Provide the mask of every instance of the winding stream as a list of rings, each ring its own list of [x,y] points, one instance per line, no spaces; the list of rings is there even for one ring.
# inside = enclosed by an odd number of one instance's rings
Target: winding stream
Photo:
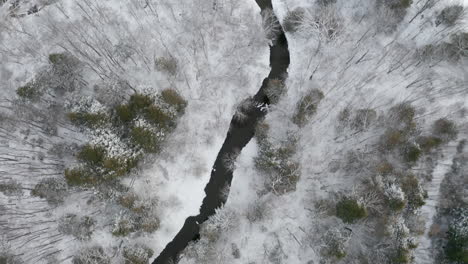
[[[213,166],[210,179],[204,190],[206,194],[197,216],[191,216],[187,218],[182,228],[175,237],[165,248],[154,261],[153,264],[162,264],[177,263],[181,252],[186,248],[189,242],[199,238],[200,225],[208,219],[211,215],[215,214],[215,210],[223,205],[227,200],[225,190],[230,187],[233,176],[233,171],[225,161],[225,157],[236,157],[252,138],[254,134],[256,126],[265,116],[267,112],[266,107],[270,102],[265,92],[267,84],[270,79],[284,80],[287,75],[287,71],[290,61],[287,39],[280,25],[278,25],[279,29],[274,42],[270,47],[270,66],[271,70],[267,78],[265,78],[259,90],[254,96],[250,105],[247,109],[241,109],[246,118],[241,120],[233,117],[230,124],[230,128],[222,147]],[[271,0],[255,0],[262,11],[266,9],[272,9],[272,5]]]

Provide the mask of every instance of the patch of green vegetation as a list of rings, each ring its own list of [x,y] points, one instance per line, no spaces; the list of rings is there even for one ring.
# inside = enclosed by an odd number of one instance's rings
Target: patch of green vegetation
[[[184,112],[187,105],[187,101],[182,97],[173,89],[166,89],[161,92],[161,99],[165,102],[171,106],[173,106],[179,114],[185,113]]]
[[[417,162],[420,157],[422,153],[421,149],[417,146],[413,144],[411,144],[409,145],[404,147],[402,152],[403,160],[406,162],[411,164]]]
[[[405,9],[410,7],[412,3],[412,0],[395,0],[397,1],[392,1],[391,5],[390,3],[390,8],[395,9]]]
[[[95,174],[84,168],[74,168],[70,169],[66,169],[64,173],[67,183],[71,186],[93,186],[97,185],[99,181]]]
[[[117,118],[124,123],[128,123],[132,121],[135,117],[135,113],[132,112],[132,110],[128,104],[124,104],[120,105],[117,105],[115,109]]]
[[[320,102],[324,97],[324,95],[320,90],[316,89],[312,89],[310,92],[299,101],[294,115],[292,121],[299,126],[303,126],[306,124],[310,117],[316,113],[318,105]]]
[[[75,125],[85,125],[91,129],[96,129],[107,122],[112,126],[113,131],[120,139],[124,144],[128,144],[132,154],[126,154],[123,156],[110,156],[107,151],[107,147],[89,144],[82,147],[76,155],[77,158],[82,164],[77,168],[65,170],[65,176],[69,185],[79,185],[88,186],[103,183],[118,178],[127,174],[136,167],[143,153],[141,152],[154,153],[159,152],[166,135],[174,129],[178,117],[183,114],[187,103],[176,91],[167,89],[163,91],[160,97],[161,101],[155,100],[155,98],[149,95],[138,93],[133,94],[126,103],[118,105],[108,113],[90,114],[92,113],[70,113],[69,117]],[[139,123],[133,121],[136,119],[145,119]],[[156,101],[162,103],[162,106],[156,105]],[[166,110],[168,104],[172,109]]]
[[[433,136],[421,136],[416,139],[416,142],[419,146],[423,153],[428,153],[434,149],[438,148],[442,143],[442,141],[440,138]]]
[[[450,227],[447,233],[448,237],[448,241],[445,248],[445,252],[447,259],[453,262],[458,263],[468,263],[468,236],[464,236],[458,233],[457,230],[452,227]]]
[[[391,263],[399,264],[403,264],[410,263],[410,253],[408,249],[402,248],[401,247],[397,249],[392,259],[392,261]]]
[[[173,126],[173,117],[166,112],[161,108],[157,106],[151,106],[146,109],[145,116],[145,118],[151,123],[159,126],[162,128],[168,128]]]
[[[26,100],[37,101],[42,95],[42,93],[37,86],[32,83],[29,83],[24,86],[20,87],[16,90],[17,95],[22,98]]]
[[[95,113],[75,112],[71,112],[67,114],[68,119],[76,126],[85,126],[89,128],[96,128],[101,126],[107,123],[108,119],[105,113]]]
[[[394,198],[391,198],[387,200],[388,207],[392,210],[395,211],[399,211],[403,210],[406,205],[406,204],[405,200],[402,200]]]
[[[82,162],[86,163],[92,167],[94,166],[94,167],[102,165],[106,155],[106,151],[104,147],[94,145],[90,145],[88,144],[84,146],[83,146],[81,150],[77,153],[77,159]]]
[[[424,199],[424,194],[422,189],[420,186],[419,181],[416,176],[412,175],[414,174],[410,174],[405,176],[401,179],[401,188],[402,190],[405,194],[409,206],[413,209],[418,208],[424,205],[425,204]]]
[[[153,105],[154,101],[154,97],[153,99],[150,95],[148,95],[137,93],[136,93],[132,95],[131,96],[129,100],[129,106],[133,113],[134,112],[138,112],[143,110]]]
[[[136,127],[132,129],[131,134],[132,142],[144,150],[150,153],[157,153],[160,149],[160,143],[161,143],[156,134],[152,131],[146,128],[140,127]]]
[[[67,60],[67,56],[63,53],[51,53],[48,58],[50,63],[55,65],[58,64],[62,63]]]
[[[453,140],[457,138],[458,132],[456,124],[453,121],[443,118],[435,121],[432,127],[432,131],[434,135],[440,138],[444,141],[447,142]]]
[[[113,157],[107,157],[103,160],[102,167],[105,172],[105,174],[103,178],[105,180],[109,180],[117,178],[125,175],[128,174],[131,170],[137,166],[138,158]]]
[[[385,151],[387,150],[391,150],[401,146],[406,142],[406,137],[402,131],[394,129],[389,129],[382,135],[379,141],[379,145],[381,149],[381,150]]]
[[[358,202],[354,199],[344,197],[337,203],[336,207],[336,211],[337,217],[338,217],[344,221],[342,222],[349,223],[354,223],[360,219],[367,217],[367,213],[366,209],[362,206],[358,204]]]

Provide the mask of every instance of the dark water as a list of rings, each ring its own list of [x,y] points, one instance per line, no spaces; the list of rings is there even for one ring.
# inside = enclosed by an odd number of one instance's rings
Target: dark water
[[[200,225],[216,212],[214,210],[220,207],[227,201],[226,188],[230,187],[233,177],[233,173],[229,166],[225,161],[225,157],[236,157],[252,138],[254,135],[256,126],[265,116],[267,112],[265,107],[270,103],[269,99],[265,93],[265,90],[269,79],[275,79],[284,80],[287,75],[287,71],[290,61],[287,39],[282,29],[278,33],[276,39],[270,47],[270,64],[271,70],[267,78],[264,79],[260,89],[252,99],[248,107],[244,107],[242,111],[246,115],[245,119],[239,120],[235,117],[231,120],[229,133],[228,132],[224,143],[218,155],[212,170],[210,179],[204,190],[206,195],[200,208],[200,213],[196,216],[191,216],[187,218],[182,228],[172,241],[170,242],[152,264],[164,264],[177,263],[180,254],[187,246],[189,242],[199,239]],[[272,8],[271,0],[257,0],[257,3],[261,9]]]

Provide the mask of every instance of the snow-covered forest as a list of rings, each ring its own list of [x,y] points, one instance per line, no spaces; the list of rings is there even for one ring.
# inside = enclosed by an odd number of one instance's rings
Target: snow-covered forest
[[[271,0],[241,0],[0,0],[0,264],[59,263],[88,264],[151,264],[180,231],[188,216],[198,215],[219,154],[227,136],[236,132],[231,123],[247,126],[252,107],[266,114],[255,126],[254,138],[244,147],[220,158],[233,177],[231,185],[220,190],[226,203],[204,222],[197,222],[199,233],[176,258],[180,264],[381,264],[468,264],[468,1],[458,0]],[[281,57],[274,54],[278,42],[289,49],[287,73],[278,77],[269,70]],[[267,103],[256,104],[253,97],[264,88]]]

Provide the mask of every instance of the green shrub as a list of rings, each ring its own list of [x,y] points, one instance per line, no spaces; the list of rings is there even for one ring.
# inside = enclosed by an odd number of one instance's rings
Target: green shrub
[[[67,60],[67,56],[63,53],[51,53],[48,58],[50,63],[56,65],[65,62]]]
[[[123,250],[123,257],[125,261],[124,263],[127,264],[145,264],[149,263],[149,259],[153,256],[154,252],[152,250],[145,246],[141,245],[135,245],[131,247],[126,246]]]
[[[145,151],[152,153],[157,153],[160,149],[160,141],[155,133],[149,129],[141,127],[136,127],[131,130],[131,135],[132,141],[135,145],[140,147],[141,148]]]
[[[447,257],[447,259],[456,263],[461,263],[463,264],[468,263],[468,237],[464,236],[460,236],[457,231],[454,228],[450,227],[447,233],[448,235],[448,240],[447,244],[445,248],[445,253]]]
[[[389,129],[380,137],[379,142],[379,146],[382,151],[391,150],[401,146],[406,142],[406,138],[403,132],[399,130],[391,129]]]
[[[283,21],[282,27],[285,32],[291,32],[293,33],[297,31],[297,30],[300,26],[302,24],[305,13],[305,10],[302,8],[297,8],[291,11],[288,11]]]
[[[71,169],[66,169],[64,173],[67,183],[72,186],[94,186],[98,184],[98,178],[92,173],[88,170],[84,168],[73,168]]]
[[[166,89],[161,92],[161,97],[163,101],[172,106],[175,107],[176,111],[181,115],[184,111],[187,105],[187,101],[181,96],[173,89]]]
[[[106,151],[103,147],[94,145],[90,145],[88,144],[84,146],[83,145],[82,149],[78,152],[77,157],[78,160],[83,162],[87,164],[92,167],[94,167],[102,165],[106,155]]]
[[[315,114],[316,111],[319,103],[324,97],[323,93],[320,90],[316,89],[312,89],[309,93],[300,100],[297,106],[295,114],[293,117],[292,121],[299,126],[304,126],[310,117]]]
[[[436,25],[443,24],[447,26],[452,26],[460,19],[463,14],[464,9],[463,5],[459,5],[455,5],[449,6],[443,9],[437,17],[436,20]]]
[[[417,146],[413,144],[408,145],[404,146],[402,152],[403,160],[408,163],[415,163],[420,157],[422,153],[421,149]]]
[[[159,107],[154,105],[147,108],[145,113],[145,117],[148,121],[154,125],[158,125],[162,128],[168,128],[174,125],[174,118],[175,117],[171,116]]]
[[[131,110],[133,113],[137,113],[142,111],[147,108],[153,105],[154,101],[154,100],[151,96],[143,94],[137,93],[135,93],[130,97],[129,102],[129,106]]]
[[[412,2],[412,0],[384,0],[388,2],[389,2],[389,7],[393,9],[405,9],[411,6]]]
[[[37,86],[32,83],[29,83],[24,86],[20,87],[16,90],[17,95],[25,100],[38,101],[41,96],[42,96],[42,92]]]
[[[399,247],[394,254],[393,258],[391,263],[398,264],[403,264],[410,263],[410,253],[408,249],[403,248]]]
[[[367,212],[365,208],[363,206],[359,205],[357,201],[353,199],[344,197],[344,198],[337,203],[336,207],[336,211],[337,217],[338,217],[344,221],[342,222],[349,223],[354,223],[358,220],[367,217]]]
[[[132,110],[130,106],[127,104],[123,104],[121,105],[117,105],[115,109],[116,115],[118,119],[119,120],[124,123],[127,123],[131,121],[135,118],[135,114]]]
[[[406,205],[406,204],[405,200],[401,200],[396,198],[390,198],[386,200],[389,208],[394,211],[399,211],[403,210]]]
[[[432,132],[435,136],[439,137],[444,141],[449,141],[453,140],[457,138],[458,132],[457,127],[454,122],[444,118],[435,121],[432,127]]]
[[[113,157],[107,157],[103,160],[102,164],[105,174],[103,178],[103,180],[109,180],[117,178],[123,176],[131,171],[131,169],[137,166],[138,158]]]
[[[447,234],[447,243],[445,247],[445,254],[447,258],[451,263],[462,264],[468,263],[468,211],[466,207],[462,208],[455,208],[450,211],[450,215],[452,218],[449,224],[449,228]]]
[[[76,126],[85,126],[91,128],[95,128],[104,125],[107,121],[107,116],[103,113],[91,113],[75,112],[71,112],[67,114],[68,119]]]
[[[442,144],[442,140],[440,138],[432,136],[421,136],[416,139],[416,142],[419,146],[421,150],[425,153],[427,153],[434,149],[438,147]]]
[[[401,180],[401,188],[404,193],[407,200],[410,208],[413,209],[419,208],[425,204],[424,199],[424,194],[422,189],[420,186],[418,179],[412,174],[404,176]]]

